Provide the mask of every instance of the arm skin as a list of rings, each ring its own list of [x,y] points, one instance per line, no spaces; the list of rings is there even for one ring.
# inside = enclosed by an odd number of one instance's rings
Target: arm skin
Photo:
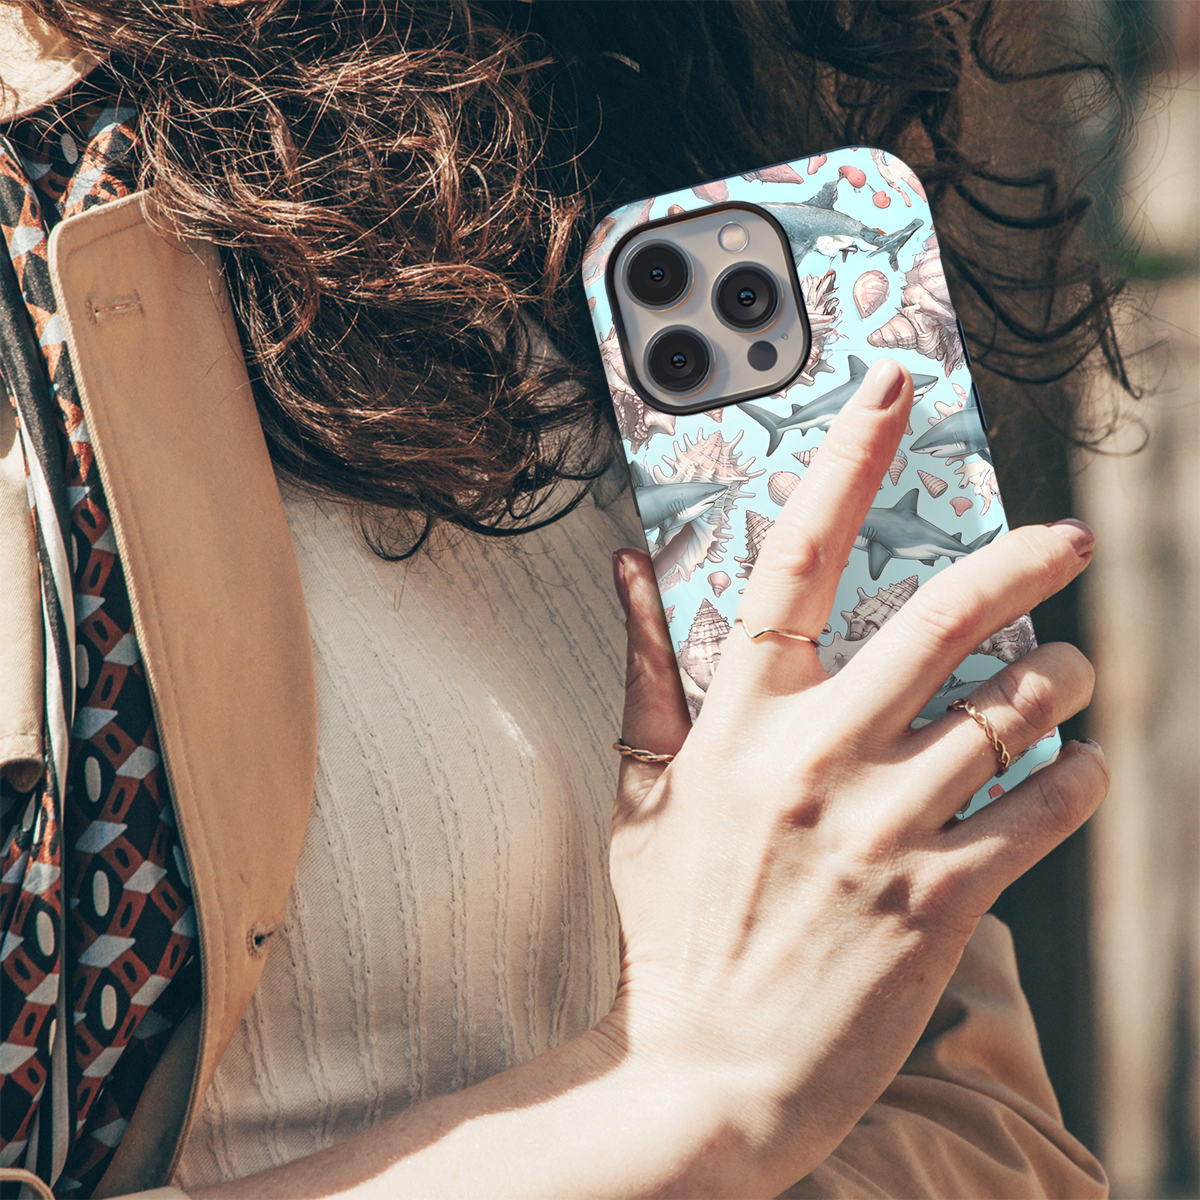
[[[623,760],[609,862],[626,951],[615,1007],[593,1031],[533,1061],[451,1096],[428,1102],[307,1160],[195,1193],[199,1196],[773,1196],[819,1169],[829,1174],[849,1143],[861,1161],[875,1143],[877,1101],[918,1116],[924,1102],[988,1091],[986,1064],[955,1091],[922,1094],[911,1069],[928,1050],[913,1053],[983,914],[1003,888],[1082,823],[1103,798],[1108,775],[1098,748],[1079,743],[971,819],[955,823],[953,812],[994,773],[995,757],[973,720],[952,713],[914,733],[909,722],[959,661],[987,635],[1057,591],[1085,567],[1094,543],[1086,528],[1067,522],[1015,531],[939,573],[832,679],[804,643],[732,637],[691,737],[648,560],[634,551],[617,556],[618,591],[630,616],[625,741],[680,753],[668,769]],[[752,628],[821,629],[832,604],[838,575],[904,427],[912,400],[911,378],[898,365],[881,360],[840,415],[765,544],[739,610]],[[1089,701],[1092,669],[1074,648],[1050,645],[1006,668],[972,695],[1015,754]],[[1033,1097],[1013,1088],[1012,1119],[1046,1132],[1053,1120],[1040,1082]],[[943,1160],[982,1161],[950,1149],[972,1121],[949,1112],[932,1140]],[[1017,1160],[983,1124],[982,1155]],[[1044,1155],[1061,1157],[1064,1135]]]

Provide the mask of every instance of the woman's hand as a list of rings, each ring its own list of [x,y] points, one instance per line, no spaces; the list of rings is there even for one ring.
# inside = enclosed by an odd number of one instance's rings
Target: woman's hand
[[[696,727],[690,731],[648,557],[632,550],[617,556],[618,587],[630,615],[625,742],[679,755],[668,769],[624,759],[614,825],[611,867],[626,948],[617,1006],[601,1027],[622,1053],[659,1059],[662,1070],[729,1106],[744,1192],[780,1190],[824,1159],[890,1081],[919,1037],[978,920],[1004,888],[1081,824],[1098,805],[1107,789],[1107,769],[1098,747],[1071,743],[1056,760],[970,819],[958,823],[953,814],[997,769],[995,752],[979,726],[964,713],[952,713],[915,732],[909,724],[962,659],[990,634],[1063,587],[1087,565],[1092,534],[1077,522],[1016,530],[928,580],[836,677],[827,677],[810,643],[731,633]],[[748,626],[818,634],[829,616],[839,576],[906,423],[913,392],[908,372],[886,360],[874,364],[858,394],[840,415],[761,551],[738,612]],[[1073,646],[1043,645],[981,686],[972,697],[1014,756],[1088,703],[1092,668]]]

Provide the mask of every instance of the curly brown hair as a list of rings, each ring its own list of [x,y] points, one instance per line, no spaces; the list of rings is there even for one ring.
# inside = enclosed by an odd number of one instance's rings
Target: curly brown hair
[[[440,520],[482,533],[515,533],[563,514],[605,467],[614,445],[609,408],[582,302],[575,304],[573,276],[590,225],[609,205],[843,144],[877,145],[899,153],[925,180],[948,276],[978,359],[996,375],[1030,384],[1058,380],[1096,350],[1124,382],[1111,328],[1112,284],[1079,235],[1084,211],[1066,114],[1086,81],[1097,104],[1109,87],[1106,67],[1079,59],[1055,34],[1057,7],[948,0],[763,2],[663,3],[386,3],[369,0],[263,0],[245,5],[188,0],[31,0],[44,17],[91,50],[107,55],[107,77],[139,106],[142,178],[175,228],[220,245],[268,443],[275,464],[304,485],[360,506],[373,547],[388,556],[412,553]],[[1022,390],[1021,397],[1066,433],[1078,428],[1073,393],[1062,388]],[[539,328],[563,356],[540,351]]]

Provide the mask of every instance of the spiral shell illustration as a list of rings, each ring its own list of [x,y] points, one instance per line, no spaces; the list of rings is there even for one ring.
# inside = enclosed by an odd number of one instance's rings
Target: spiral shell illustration
[[[732,581],[729,575],[723,571],[720,571],[709,574],[708,578],[709,584],[715,596],[719,598],[722,593],[730,586]]]
[[[735,561],[742,565],[742,570],[738,572],[737,578],[748,579],[755,564],[762,545],[774,522],[757,512],[749,509],[746,513],[746,523],[747,529],[746,538],[747,552],[745,556],[734,556]]]
[[[962,344],[957,331],[956,318],[949,296],[935,234],[931,234],[906,274],[898,313],[884,325],[867,336],[868,343],[878,348],[893,349],[914,349],[926,356],[942,362],[947,376],[964,361]]]
[[[888,468],[888,475],[894,485],[898,484],[901,475],[908,461],[903,452],[898,450]]]
[[[771,475],[768,480],[767,489],[770,497],[776,504],[783,506],[800,481],[799,476],[791,472],[780,471]]]
[[[860,275],[853,285],[852,293],[855,304],[861,317],[866,318],[875,312],[887,298],[889,291],[889,281],[881,270],[871,269]]]
[[[837,340],[843,336],[837,329],[841,316],[838,297],[835,292],[836,272],[831,268],[821,276],[807,275],[800,280],[801,293],[809,321],[811,337],[810,355],[803,371],[796,381],[807,386],[813,386],[817,372],[832,372],[833,368],[827,363],[828,351]]]
[[[878,629],[915,594],[918,587],[918,577],[914,575],[877,591],[873,596],[867,594],[862,587],[858,587],[859,602],[850,610],[843,610],[841,614],[847,624],[846,641],[857,641],[865,638]]]
[[[956,496],[951,499],[950,503],[954,510],[956,515],[960,518],[969,510],[973,507],[973,501],[966,497],[962,496]]]
[[[731,629],[730,623],[713,605],[709,600],[703,599],[693,620],[687,639],[681,642],[677,654],[678,664],[703,691],[707,689],[719,660],[722,646]]]
[[[810,466],[818,452],[818,448],[811,448],[797,452],[793,452],[793,457],[806,467]]]
[[[668,625],[673,619],[676,605],[670,605],[664,609],[664,617]]]
[[[922,483],[933,498],[937,498],[944,494],[949,485],[942,479],[922,470],[918,470],[918,476]]]

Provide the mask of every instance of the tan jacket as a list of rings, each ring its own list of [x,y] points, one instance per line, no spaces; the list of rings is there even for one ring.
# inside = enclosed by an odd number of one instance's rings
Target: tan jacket
[[[60,224],[49,241],[51,270],[81,398],[121,553],[194,894],[204,978],[201,1007],[179,1026],[150,1080],[97,1195],[110,1196],[157,1187],[170,1179],[191,1120],[260,977],[270,938],[282,913],[306,825],[315,773],[316,720],[311,650],[298,572],[214,248],[160,234],[152,204],[141,194],[105,205]],[[1103,1197],[1104,1173],[1092,1155],[1062,1128],[1005,927],[985,917],[917,1049],[896,1079],[829,1160],[788,1193],[796,1197]],[[19,771],[40,758],[42,644],[37,572],[12,413],[0,405],[0,629],[0,768]]]

